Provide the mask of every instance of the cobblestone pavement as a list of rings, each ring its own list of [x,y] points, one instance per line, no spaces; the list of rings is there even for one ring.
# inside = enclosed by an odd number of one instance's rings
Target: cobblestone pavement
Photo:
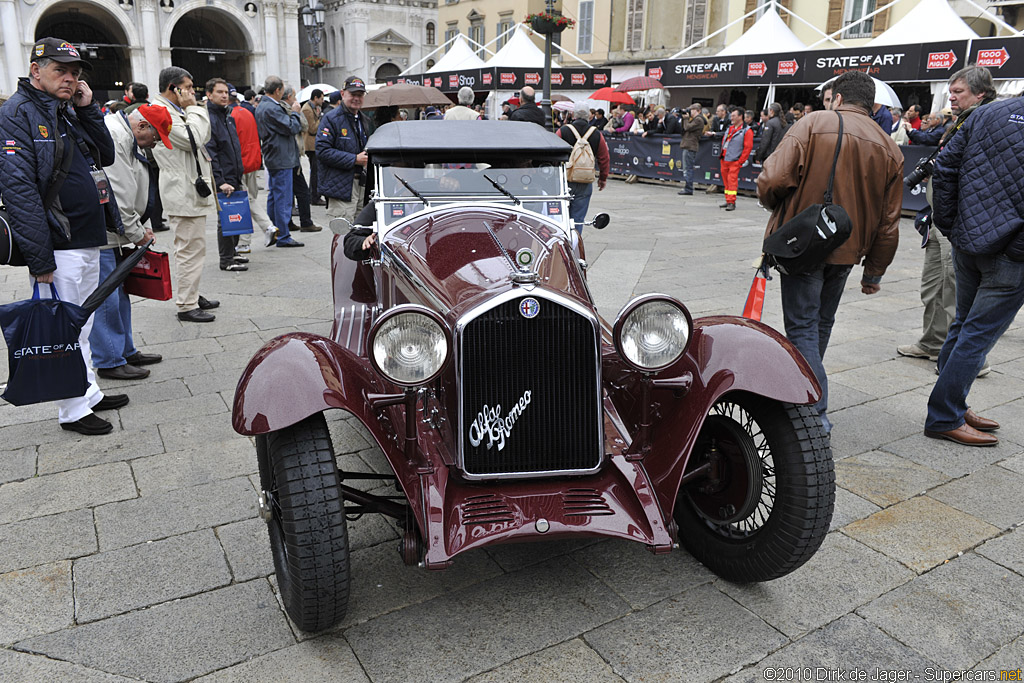
[[[901,248],[879,295],[865,297],[851,276],[826,361],[831,378],[838,497],[832,531],[818,554],[802,569],[773,583],[740,586],[717,579],[683,551],[656,557],[637,544],[596,540],[497,547],[460,556],[449,571],[434,573],[404,566],[396,552],[396,530],[371,515],[351,523],[353,588],[349,615],[339,629],[311,638],[293,629],[278,603],[265,526],[256,514],[257,466],[252,442],[232,432],[228,410],[241,368],[264,341],[296,329],[328,334],[332,312],[329,284],[329,231],[303,235],[305,250],[254,248],[249,273],[220,272],[210,223],[203,294],[223,301],[213,325],[179,324],[171,302],[139,301],[134,307],[135,338],[143,351],[164,354],[148,380],[128,383],[100,380],[107,392],[128,392],[132,403],[112,415],[116,431],[105,437],[78,437],[58,429],[53,405],[0,408],[0,681],[475,681],[712,681],[807,680],[807,672],[767,668],[834,667],[911,671],[926,680],[926,669],[1018,669],[1024,662],[1024,531],[1014,529],[1024,516],[1024,338],[1019,319],[990,355],[993,373],[977,382],[970,398],[974,409],[1003,423],[997,449],[968,449],[923,438],[922,427],[935,364],[896,356],[896,345],[915,341],[921,322],[918,286],[922,251],[909,220],[903,222]],[[676,295],[697,315],[740,312],[767,215],[748,197],[729,215],[716,208],[723,195],[679,197],[670,185],[612,182],[590,207],[612,213],[612,226],[586,235],[591,285],[606,318],[633,294],[660,291]],[[328,416],[335,448],[346,470],[377,470],[386,464],[365,433],[342,413]],[[1,268],[0,301],[25,298],[29,291],[23,270]],[[781,328],[778,281],[770,283],[765,322]]]

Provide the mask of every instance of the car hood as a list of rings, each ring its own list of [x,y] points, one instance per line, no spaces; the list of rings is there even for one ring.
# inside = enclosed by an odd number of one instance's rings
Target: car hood
[[[494,238],[514,263],[523,250],[532,251],[532,263],[524,268],[537,272],[539,286],[562,293],[590,306],[589,296],[571,245],[562,231],[535,215],[511,209],[461,206],[443,209],[414,219],[387,234],[383,242],[396,261],[394,272],[396,279],[411,288],[405,293],[409,300],[446,307],[442,314],[459,312],[480,303],[480,299],[514,287],[512,265],[502,254]]]

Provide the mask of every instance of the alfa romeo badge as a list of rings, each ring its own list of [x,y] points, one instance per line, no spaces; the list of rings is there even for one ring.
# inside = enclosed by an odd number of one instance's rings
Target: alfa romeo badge
[[[524,318],[531,319],[536,317],[539,313],[540,308],[539,303],[534,297],[529,297],[521,300],[519,307],[519,311]]]

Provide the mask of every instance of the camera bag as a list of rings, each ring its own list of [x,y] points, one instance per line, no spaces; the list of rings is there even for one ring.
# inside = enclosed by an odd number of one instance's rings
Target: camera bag
[[[849,237],[852,231],[852,223],[846,211],[841,206],[832,203],[832,189],[843,136],[843,121],[840,113],[836,112],[839,117],[839,132],[831,171],[822,204],[812,204],[785,223],[763,241],[763,251],[771,264],[782,274],[793,275],[804,273],[820,265],[830,253],[843,244]]]

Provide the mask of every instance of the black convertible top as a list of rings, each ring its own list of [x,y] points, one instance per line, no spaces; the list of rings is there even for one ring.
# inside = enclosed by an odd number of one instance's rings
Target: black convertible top
[[[366,149],[373,162],[379,164],[449,162],[483,162],[520,160],[562,162],[568,160],[572,147],[557,136],[534,123],[524,122],[481,120],[470,121],[450,120],[402,121],[389,123],[377,129],[367,142]]]

